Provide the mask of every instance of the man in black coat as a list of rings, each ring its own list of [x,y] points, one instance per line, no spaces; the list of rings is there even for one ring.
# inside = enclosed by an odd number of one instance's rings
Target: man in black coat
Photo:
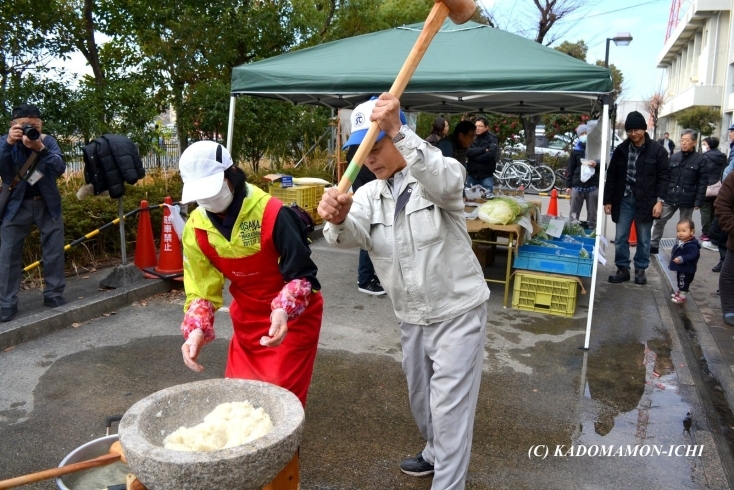
[[[668,152],[669,156],[673,154],[675,148],[675,144],[673,142],[670,138],[668,132],[664,132],[664,137],[658,140],[658,141]]]
[[[628,138],[614,150],[607,174],[603,200],[605,213],[612,216],[612,220],[616,223],[615,254],[616,274],[608,277],[611,283],[620,283],[630,280],[630,264],[629,235],[633,219],[636,227],[637,245],[634,259],[635,269],[635,284],[646,284],[645,271],[650,261],[650,242],[653,219],[660,217],[667,194],[670,175],[668,153],[659,143],[651,139],[646,132],[647,124],[643,116],[638,111],[633,111],[626,117],[625,128]]]
[[[475,121],[476,135],[475,140],[466,151],[467,163],[467,177],[466,182],[469,186],[480,185],[489,190],[489,197],[493,198],[493,175],[495,171],[497,162],[496,158],[498,146],[498,140],[496,136],[488,130],[488,120],[482,116],[478,116]]]
[[[727,156],[719,150],[719,139],[716,137],[708,137],[703,139],[702,144],[702,153],[707,162],[706,172],[709,186],[716,184],[722,180],[722,175],[727,163]],[[700,208],[701,218],[701,228],[702,234],[700,239],[704,248],[717,250],[717,247],[711,244],[709,238],[709,234],[712,222],[714,218],[713,206],[716,196],[706,197]],[[706,247],[706,242],[710,243]]]
[[[681,135],[680,144],[681,151],[672,156],[669,163],[670,171],[670,178],[661,216],[654,224],[650,244],[650,254],[658,254],[659,245],[666,224],[675,213],[680,209],[680,219],[692,219],[693,210],[701,207],[704,202],[708,179],[707,172],[708,163],[704,156],[695,150],[698,134],[693,129],[684,129]]]

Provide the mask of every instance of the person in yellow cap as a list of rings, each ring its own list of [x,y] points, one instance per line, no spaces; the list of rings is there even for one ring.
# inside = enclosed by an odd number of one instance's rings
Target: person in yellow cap
[[[184,284],[186,292],[185,315],[181,327],[185,340],[182,349],[184,363],[194,371],[204,370],[197,360],[202,347],[214,339],[214,311],[222,306],[222,294],[225,278],[231,281],[230,291],[234,299],[229,308],[234,330],[230,346],[225,376],[270,382],[293,392],[305,406],[318,344],[323,308],[316,266],[311,259],[304,224],[294,211],[258,188],[247,183],[245,173],[234,164],[226,148],[216,142],[202,141],[189,146],[181,156],[179,167],[184,184],[182,202],[196,201],[199,206],[190,216],[184,228],[182,239],[184,251]]]

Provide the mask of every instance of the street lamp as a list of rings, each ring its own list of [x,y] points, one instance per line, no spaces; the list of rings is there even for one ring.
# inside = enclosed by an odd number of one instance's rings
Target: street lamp
[[[629,32],[618,33],[615,37],[606,39],[606,50],[604,66],[608,68],[609,53],[610,41],[614,42],[616,46],[628,46],[633,39]]]

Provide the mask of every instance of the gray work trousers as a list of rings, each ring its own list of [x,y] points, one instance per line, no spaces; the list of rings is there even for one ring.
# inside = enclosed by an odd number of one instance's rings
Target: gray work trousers
[[[411,410],[420,432],[427,442],[422,454],[426,461],[435,465],[432,490],[463,490],[465,486],[471,452],[474,421],[482,371],[487,317],[486,302],[466,313],[447,321],[426,325],[416,325],[403,322],[400,326],[403,355],[402,366],[407,378]]]
[[[61,296],[65,288],[64,259],[64,236],[63,217],[53,220],[43,200],[24,199],[19,209],[12,220],[4,220],[0,229],[0,307],[5,308],[16,306],[18,302],[18,293],[23,273],[22,256],[24,241],[31,231],[31,227],[34,223],[40,229],[43,266],[43,274],[45,285],[43,292],[44,299],[48,299]]]
[[[580,214],[584,203],[586,203],[586,210],[587,214],[586,219],[589,229],[596,230],[597,212],[597,208],[599,192],[598,188],[590,192],[580,192],[576,189],[572,189],[570,208],[570,216],[580,221]]]
[[[659,247],[659,243],[663,235],[665,226],[677,211],[680,210],[680,219],[692,219],[694,208],[687,208],[675,206],[664,203],[663,206],[661,217],[654,221],[651,236],[650,247]]]

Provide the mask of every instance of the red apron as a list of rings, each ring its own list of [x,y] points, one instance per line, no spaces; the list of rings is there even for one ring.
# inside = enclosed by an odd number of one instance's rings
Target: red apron
[[[261,250],[252,256],[237,258],[221,258],[209,242],[207,230],[195,229],[197,242],[201,250],[218,270],[231,282],[230,291],[234,299],[230,307],[230,313],[235,331],[230,344],[225,377],[266,381],[287,389],[294,393],[305,407],[306,400],[316,355],[323,310],[323,300],[320,292],[311,293],[309,306],[298,318],[288,321],[288,333],[279,347],[265,347],[260,344],[260,337],[269,335],[271,303],[285,285],[278,264],[280,257],[272,241],[272,233],[277,215],[283,203],[272,197],[266,205],[261,226]]]

